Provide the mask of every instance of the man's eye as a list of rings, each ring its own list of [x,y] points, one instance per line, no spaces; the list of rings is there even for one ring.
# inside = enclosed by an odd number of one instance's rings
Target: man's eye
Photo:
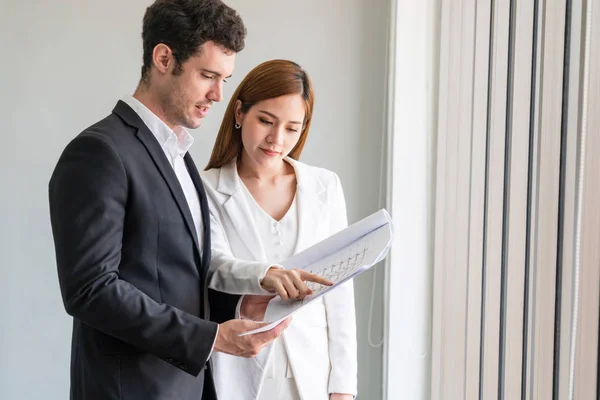
[[[201,74],[207,79],[214,80],[215,78],[216,77],[206,74]]]

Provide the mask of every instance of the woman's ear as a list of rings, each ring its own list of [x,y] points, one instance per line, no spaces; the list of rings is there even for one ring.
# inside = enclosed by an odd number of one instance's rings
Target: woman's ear
[[[242,103],[239,99],[237,100],[236,101],[234,111],[235,120],[238,125],[242,125],[244,114],[243,116],[242,109]]]

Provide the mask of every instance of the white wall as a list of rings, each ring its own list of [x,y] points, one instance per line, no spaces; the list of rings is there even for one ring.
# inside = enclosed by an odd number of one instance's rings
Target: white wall
[[[390,117],[390,172],[390,208],[395,224],[395,233],[391,251],[387,261],[390,267],[386,276],[387,301],[386,335],[384,363],[384,393],[387,399],[430,399],[431,320],[435,187],[437,113],[438,39],[440,0],[395,0],[395,19],[392,30],[391,79],[394,87],[390,108],[394,112]]]
[[[138,80],[141,63],[141,21],[143,13],[150,1],[132,0],[125,2],[114,0],[97,1],[55,0],[28,2],[3,0],[1,8],[0,118],[5,123],[0,150],[0,277],[0,399],[67,399],[71,323],[62,306],[57,280],[47,203],[47,183],[58,156],[68,141],[83,129],[110,112],[117,99],[124,93],[132,93]],[[302,160],[337,171],[345,187],[350,223],[378,209],[380,161],[383,123],[384,78],[388,0],[305,0],[301,2],[274,0],[230,0],[229,4],[240,12],[248,28],[247,48],[238,57],[236,70],[226,89],[226,101],[242,77],[256,64],[270,58],[289,58],[302,64],[311,75],[316,89],[316,110],[311,132]],[[359,330],[359,399],[381,399],[381,349],[373,349],[367,345],[367,326],[372,274],[366,274],[355,281]],[[203,167],[208,158],[225,105],[225,101],[213,109],[204,126],[196,134],[192,152],[199,167]],[[378,281],[372,332],[376,341],[381,337],[382,313],[381,297],[382,285]]]

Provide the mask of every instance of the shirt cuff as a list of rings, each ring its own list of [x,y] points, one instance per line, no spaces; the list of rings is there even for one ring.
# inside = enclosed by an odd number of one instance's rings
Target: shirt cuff
[[[235,315],[234,318],[237,319],[245,319],[241,314],[241,307],[244,296],[242,295],[238,301],[235,311]]]
[[[217,325],[217,328],[214,340],[212,346],[211,350],[207,359],[207,360],[210,359],[214,351],[214,349],[218,335],[219,331],[219,325]]]

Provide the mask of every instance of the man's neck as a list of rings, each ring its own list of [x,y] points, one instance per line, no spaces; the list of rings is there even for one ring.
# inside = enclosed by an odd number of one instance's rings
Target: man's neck
[[[141,85],[136,88],[133,97],[141,103],[146,107],[167,125],[171,130],[175,130],[175,126],[168,122],[163,107],[161,107],[160,103],[156,98],[150,91],[146,90],[145,91]]]

